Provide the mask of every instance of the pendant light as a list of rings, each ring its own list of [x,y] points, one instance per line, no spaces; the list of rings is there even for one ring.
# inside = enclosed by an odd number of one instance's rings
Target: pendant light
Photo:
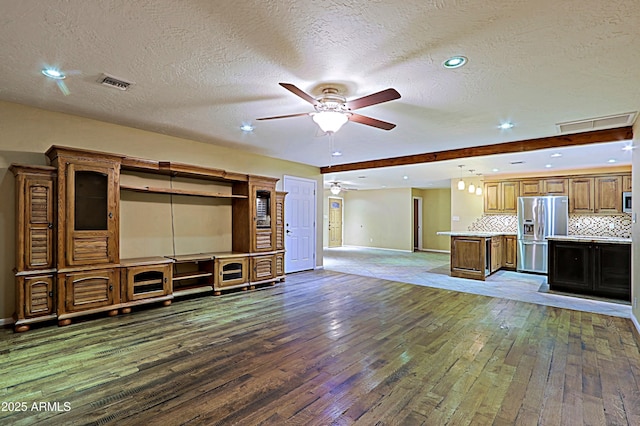
[[[462,190],[461,191],[465,189],[465,183],[462,179],[462,169],[464,166],[465,165],[460,165],[458,166],[460,169],[460,178],[457,184],[458,190]]]
[[[477,187],[475,193],[476,195],[481,196],[483,192],[482,189],[482,180],[480,180],[480,184]],[[481,175],[481,173],[477,173],[478,177],[482,176]]]
[[[476,188],[473,182],[471,182],[468,187],[468,192],[472,194],[475,193]],[[475,169],[470,169],[469,172],[473,174],[474,170]]]

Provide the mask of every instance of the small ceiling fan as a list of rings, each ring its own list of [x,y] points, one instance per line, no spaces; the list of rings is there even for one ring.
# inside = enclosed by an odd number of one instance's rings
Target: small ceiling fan
[[[355,191],[359,190],[356,188],[352,188],[344,187],[339,181],[334,181],[329,183],[331,183],[330,189],[329,187],[330,192],[334,195],[338,195],[340,192],[345,191]]]
[[[352,111],[369,106],[386,102],[400,98],[401,96],[395,89],[391,88],[349,101],[334,88],[324,88],[321,95],[316,98],[308,94],[292,84],[288,83],[278,83],[283,87],[313,105],[315,109],[315,112],[293,114],[269,117],[258,118],[257,120],[267,120],[310,115],[323,131],[327,133],[336,133],[346,121],[351,121],[386,130],[392,130],[396,125],[391,123],[354,113]]]

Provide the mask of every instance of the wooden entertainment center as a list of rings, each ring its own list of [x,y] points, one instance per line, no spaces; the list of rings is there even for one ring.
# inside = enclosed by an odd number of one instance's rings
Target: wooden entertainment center
[[[151,303],[171,304],[174,297],[206,292],[218,295],[223,291],[236,288],[247,289],[284,280],[284,192],[275,192],[276,178],[244,174],[186,164],[137,158],[127,156],[52,145],[46,153],[50,166],[10,165],[16,180],[16,295],[15,332],[27,331],[32,323],[57,319],[59,326],[68,325],[76,317],[102,312],[111,316],[130,312],[133,306]],[[121,229],[122,195],[133,191],[139,197],[160,197],[160,204],[167,204],[170,217],[161,219],[170,223],[171,235],[165,238],[165,247],[171,241],[172,249],[157,256],[121,258],[121,244],[125,237]],[[193,253],[176,252],[174,207],[186,198],[213,199],[224,217],[209,219],[231,229],[221,231],[231,236],[212,246],[212,251],[198,250]],[[152,223],[151,215],[158,212],[146,210]]]

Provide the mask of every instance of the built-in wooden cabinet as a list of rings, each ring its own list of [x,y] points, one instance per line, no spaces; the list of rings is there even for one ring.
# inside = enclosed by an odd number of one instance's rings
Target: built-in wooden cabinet
[[[613,214],[622,213],[622,176],[603,176],[594,178],[594,194],[595,198],[594,203],[594,212],[596,213]]]
[[[522,196],[569,196],[569,213],[578,214],[619,214],[623,213],[622,204],[622,193],[631,191],[631,173],[612,173],[561,177],[547,177],[500,181],[486,181],[484,189],[484,214],[517,213],[517,197]]]
[[[503,265],[503,236],[495,236],[491,238],[491,263],[490,274],[500,269]]]
[[[630,301],[631,297],[631,244],[612,244],[592,242],[558,241],[550,240],[549,245],[549,281],[550,289],[567,292],[600,296]]]
[[[484,280],[485,276],[489,275],[488,266],[486,261],[487,257],[487,249],[486,238],[482,237],[457,237],[451,236],[451,277],[457,277]]]
[[[560,196],[567,196],[569,193],[569,178],[546,178],[540,180],[541,184],[541,195]]]
[[[46,151],[50,166],[11,165],[11,169],[16,179],[16,331],[27,331],[33,322],[58,318],[58,325],[68,325],[74,317],[105,311],[110,315],[129,312],[133,306],[156,302],[170,304],[174,297],[206,292],[217,294],[224,290],[238,287],[247,288],[284,279],[284,202],[286,193],[275,191],[277,178],[250,175],[186,164],[140,159],[120,155],[55,146]],[[225,199],[231,209],[231,252],[219,253],[173,254],[151,258],[120,259],[120,190],[143,193],[171,195],[169,202],[173,203],[173,195]],[[120,180],[122,171],[129,181],[123,185]],[[183,186],[172,186],[177,178]],[[139,183],[151,180],[159,185]]]
[[[503,256],[503,268],[508,269],[515,270],[517,266],[517,237],[514,235],[504,235]]]
[[[74,270],[57,273],[57,292],[58,304],[57,309],[59,325],[66,325],[70,323],[71,319],[80,313],[84,315],[96,312],[109,311],[110,316],[118,313],[116,304],[120,302],[120,279],[119,268],[105,268],[103,269]]]
[[[172,259],[161,257],[147,258],[129,259],[121,263],[121,302],[126,306],[122,309],[125,314],[130,311],[129,303],[133,305],[140,304],[141,301],[169,301],[164,304],[170,304],[170,299],[172,299],[172,267],[173,263]]]
[[[59,224],[57,242],[58,268],[100,264],[119,263],[119,178],[121,157],[100,153],[73,150],[54,146],[46,152],[52,165],[58,168],[57,188]]]
[[[241,254],[235,254],[231,253],[229,254],[219,255],[215,257],[215,273],[214,290],[219,294],[223,290],[240,287],[245,287],[249,285],[249,279],[248,256]]]
[[[484,209],[485,213],[492,214],[508,213],[512,214],[517,212],[517,201],[520,190],[520,181],[501,181],[499,182],[486,182],[484,186],[484,198],[485,204]]]
[[[569,179],[570,190],[569,193],[569,213],[576,213],[583,214],[594,213],[595,210],[594,203],[595,190],[593,177],[580,177],[578,178],[573,178]]]

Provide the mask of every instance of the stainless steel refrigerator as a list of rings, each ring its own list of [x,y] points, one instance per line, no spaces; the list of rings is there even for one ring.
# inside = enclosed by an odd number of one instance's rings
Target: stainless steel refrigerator
[[[542,196],[540,197],[519,197],[517,210],[518,224],[517,237],[518,241],[517,266],[518,271],[547,274],[548,250],[546,237],[552,235],[567,235],[568,225],[568,196]]]

